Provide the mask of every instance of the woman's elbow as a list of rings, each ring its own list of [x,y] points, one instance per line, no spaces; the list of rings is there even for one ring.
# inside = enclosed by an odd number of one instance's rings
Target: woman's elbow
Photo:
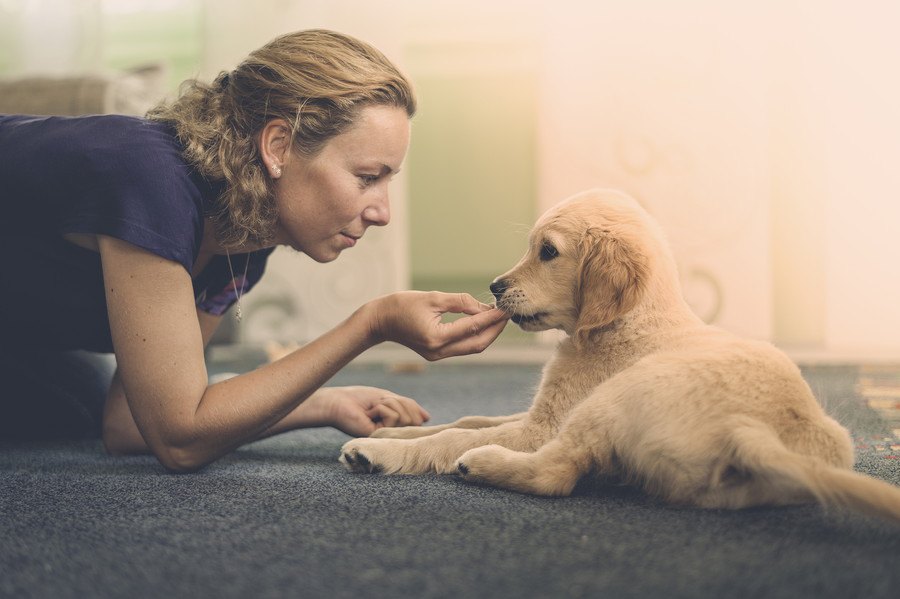
[[[160,448],[154,449],[153,452],[160,463],[169,471],[175,473],[190,473],[198,471],[208,464],[212,460],[200,455],[195,451],[182,447],[168,446]]]
[[[110,455],[115,456],[152,453],[168,471],[179,473],[188,473],[197,471],[209,463],[209,459],[187,445],[158,439],[151,443],[147,443],[135,426],[132,431],[125,427],[118,427],[114,425],[106,425],[103,429],[102,439],[106,452]]]
[[[135,427],[133,430],[106,421],[102,430],[102,441],[107,454],[115,456],[124,455],[146,453],[148,452],[148,447],[140,433]]]

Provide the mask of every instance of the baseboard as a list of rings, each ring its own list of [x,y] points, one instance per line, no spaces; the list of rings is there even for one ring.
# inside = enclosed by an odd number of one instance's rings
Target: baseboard
[[[554,343],[496,343],[481,354],[456,357],[431,363],[435,365],[448,364],[517,364],[530,365],[546,363],[553,353]],[[790,358],[800,365],[896,365],[900,368],[900,352],[885,351],[829,350],[802,348],[783,348]],[[382,364],[394,368],[413,367],[430,363],[408,348],[392,343],[385,343],[369,350],[354,359],[352,363],[360,365]],[[266,361],[265,348],[245,344],[225,344],[211,346],[207,355],[213,361],[257,360]]]

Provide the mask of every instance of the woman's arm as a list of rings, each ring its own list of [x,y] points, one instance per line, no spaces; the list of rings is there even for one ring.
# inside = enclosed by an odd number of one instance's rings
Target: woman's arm
[[[355,436],[367,436],[379,428],[399,426],[420,426],[431,416],[413,400],[378,388],[359,386],[347,387],[323,387],[314,392],[281,420],[264,432],[258,439],[296,429],[329,426]],[[113,378],[104,408],[103,427],[103,439],[107,452],[114,455],[141,453],[146,453],[150,451],[137,426],[126,399],[118,371]],[[223,318],[197,309],[197,317],[205,347],[207,346]]]
[[[108,453],[116,455],[134,453],[147,453],[149,449],[138,428],[127,402],[118,369],[111,382],[104,407],[102,432],[104,445]],[[221,322],[222,316],[210,314],[198,309],[197,318],[205,349]]]
[[[240,376],[208,386],[203,348],[204,336],[197,318],[190,276],[180,265],[115,239],[99,238],[110,321],[124,395],[138,429],[147,446],[167,468],[179,471],[192,471],[245,444],[279,429],[276,425],[353,358],[372,345],[386,339],[403,343],[430,359],[481,351],[499,334],[506,322],[503,314],[479,304],[469,297],[446,294],[397,294],[366,304],[333,330],[282,359]],[[440,323],[440,314],[453,310],[474,315],[451,323]]]
[[[119,367],[118,372],[127,401],[138,429],[150,449],[167,468],[179,471],[194,470],[257,438],[282,419],[348,362],[371,344],[367,320],[359,312],[322,337],[275,364],[271,364],[241,376],[208,387],[201,327],[197,319],[190,276],[180,265],[116,239],[101,237],[99,241],[112,335]]]

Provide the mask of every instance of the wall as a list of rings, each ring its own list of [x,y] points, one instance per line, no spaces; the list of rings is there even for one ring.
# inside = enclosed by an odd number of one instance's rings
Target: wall
[[[536,121],[537,73],[515,60],[522,50],[518,44],[472,43],[465,51],[456,44],[428,48],[418,45],[407,50],[414,56],[428,55],[428,60],[416,59],[411,67],[422,107],[414,122],[414,145],[409,161],[411,278],[414,288],[466,291],[485,301],[493,301],[487,285],[517,261],[526,248],[526,234],[536,217]],[[478,68],[457,68],[458,57],[471,52],[489,51],[490,60],[482,60]]]
[[[893,308],[900,294],[900,237],[894,234],[898,213],[900,126],[897,78],[891,74],[900,58],[900,44],[890,28],[900,20],[897,3],[873,0],[852,6],[846,2],[799,0],[747,4],[696,0],[675,4],[652,0],[589,2],[570,0],[551,4],[530,2],[387,2],[371,8],[340,1],[324,9],[316,2],[283,13],[278,27],[317,25],[340,27],[388,46],[398,61],[423,73],[429,68],[415,60],[424,43],[475,48],[493,35],[535,46],[524,54],[537,81],[536,123],[525,123],[529,101],[519,108],[523,130],[536,129],[535,214],[573,192],[588,186],[620,186],[637,195],[664,223],[675,246],[689,300],[705,318],[752,336],[770,338],[794,351],[813,350],[837,357],[900,356],[900,313]],[[409,215],[421,208],[415,235],[435,243],[427,250],[453,260],[460,251],[442,230],[419,224],[440,221],[447,202],[415,204],[428,181],[416,182]],[[471,146],[460,135],[444,137],[437,131],[418,141],[415,128],[410,162],[433,160],[434,145],[447,138],[444,155],[468,156]],[[477,245],[485,244],[485,263],[521,247],[519,241],[479,231]],[[443,176],[468,178],[458,185],[472,185],[484,173],[450,164]],[[490,54],[462,53],[454,68],[479,69]],[[477,215],[506,232],[511,225],[474,208],[452,216]],[[480,98],[474,86],[471,103],[461,102],[477,120]],[[432,82],[422,79],[426,95]]]
[[[900,5],[894,2],[867,2],[855,7],[844,3],[800,2],[797,35],[807,42],[798,48],[804,67],[800,72],[806,84],[802,101],[817,134],[806,140],[822,161],[817,173],[822,178],[825,246],[824,261],[826,275],[824,344],[827,350],[860,356],[869,353],[897,355],[900,344],[900,234],[900,170],[897,165],[900,154],[900,80],[895,73],[900,62],[900,42],[896,35],[896,24],[900,22]]]
[[[795,351],[809,350],[836,357],[900,358],[900,260],[899,219],[900,85],[894,72],[900,59],[900,42],[894,34],[900,6],[890,1],[789,0],[748,3],[689,0],[675,4],[660,0],[523,2],[385,0],[379,3],[291,1],[194,0],[203,7],[197,74],[211,77],[278,33],[318,25],[343,30],[375,43],[417,79],[424,100],[421,127],[414,121],[412,150],[395,194],[394,224],[374,235],[368,251],[383,258],[372,263],[345,261],[348,269],[332,277],[316,265],[284,263],[293,285],[313,285],[316,297],[342,297],[316,326],[324,326],[368,294],[409,285],[416,278],[483,280],[522,248],[526,218],[585,186],[618,186],[629,190],[663,221],[675,246],[690,301],[703,316],[740,332],[770,339]],[[96,23],[71,6],[93,9],[112,0],[0,2],[0,70],[8,74],[52,66],[60,72],[106,62],[110,58],[89,45]],[[509,77],[502,122],[491,120],[491,82],[472,81],[491,64]],[[52,9],[44,30],[54,30],[55,45],[16,25],[29,6],[31,23],[41,23],[40,7]],[[502,164],[510,186],[498,188],[487,164]],[[510,51],[505,61],[491,63],[493,38]],[[454,194],[473,203],[452,213]],[[502,153],[504,129],[515,151]],[[480,189],[495,197],[487,211]],[[454,102],[445,97],[447,86],[453,86]],[[320,303],[302,307],[318,314]],[[532,179],[521,173],[533,164]],[[535,93],[515,93],[516,85]],[[469,158],[477,167],[461,168]]]
[[[734,4],[703,3],[703,10],[685,10],[685,4],[644,2],[599,4],[576,19],[567,10],[548,13],[540,121],[540,200],[542,209],[584,188],[613,187],[627,191],[661,222],[673,246],[688,301],[704,320],[749,336],[770,339],[772,332],[772,286],[769,225],[770,175],[767,159],[766,65],[769,59],[766,48],[758,43],[765,21],[757,8],[736,8]]]

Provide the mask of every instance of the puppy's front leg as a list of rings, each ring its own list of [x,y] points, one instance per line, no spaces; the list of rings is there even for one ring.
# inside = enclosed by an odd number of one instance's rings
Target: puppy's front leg
[[[478,429],[492,427],[509,422],[521,420],[526,416],[527,412],[517,414],[493,417],[485,416],[467,416],[448,424],[428,426],[386,427],[379,429],[372,433],[371,438],[408,439],[418,438],[433,435],[442,431],[455,428],[466,429]]]
[[[535,444],[537,435],[523,433],[523,421],[515,421],[484,429],[448,429],[430,436],[414,439],[393,439],[363,438],[350,441],[342,447],[340,461],[348,470],[356,472],[394,474],[451,473],[456,472],[456,460],[468,449],[487,444],[495,444],[521,451],[532,450],[541,443]]]

